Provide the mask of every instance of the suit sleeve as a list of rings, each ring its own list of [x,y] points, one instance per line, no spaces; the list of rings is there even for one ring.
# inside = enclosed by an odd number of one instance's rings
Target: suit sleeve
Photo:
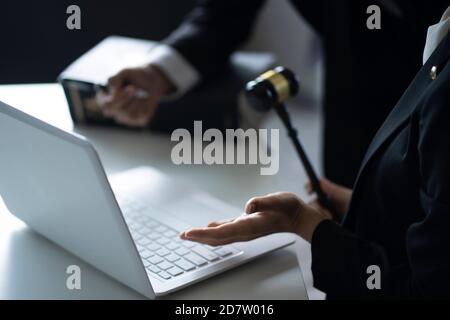
[[[426,99],[425,106],[422,110],[420,126],[419,150],[420,174],[422,181],[420,193],[420,200],[425,216],[423,221],[413,224],[408,231],[407,240],[407,248],[412,267],[412,286],[416,295],[433,295],[450,297],[450,256],[449,252],[450,242],[450,120],[450,66],[448,62],[446,69],[434,83],[436,87],[435,93]]]
[[[312,241],[312,269],[315,286],[326,293],[328,298],[365,298],[408,297],[415,298],[450,297],[450,257],[449,253],[450,241],[450,120],[450,83],[447,69],[447,77],[440,82],[436,81],[436,88],[425,100],[420,114],[418,148],[421,189],[418,195],[424,215],[423,219],[410,225],[407,231],[405,239],[408,261],[406,265],[392,267],[387,258],[384,248],[363,239],[331,221],[325,221],[319,224],[314,233]],[[380,267],[381,275],[381,290],[368,290],[367,283],[370,275],[366,272],[369,265],[376,265]]]
[[[231,53],[246,40],[250,33],[258,12],[265,0],[201,0],[185,20],[164,42],[180,53],[193,67],[197,69],[202,77],[207,77],[216,73],[225,66]]]

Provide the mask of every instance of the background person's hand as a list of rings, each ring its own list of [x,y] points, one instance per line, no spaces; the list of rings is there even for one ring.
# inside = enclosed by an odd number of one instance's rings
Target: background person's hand
[[[224,221],[212,222],[205,228],[194,228],[181,233],[180,236],[182,239],[194,241],[211,245],[220,245],[243,241],[247,241],[270,234],[280,232],[288,232],[297,234],[306,240],[311,241],[312,235],[317,225],[324,219],[331,219],[331,215],[326,211],[307,204],[302,201],[294,194],[285,192],[281,192],[253,198],[247,202],[245,209],[245,213],[236,218]]]
[[[334,183],[330,181],[325,178],[320,178],[320,185],[325,194],[326,194],[334,207],[336,209],[339,216],[340,222],[346,213],[352,196],[352,190],[343,186]],[[314,193],[312,186],[309,181],[305,186],[305,190],[310,195]],[[315,201],[313,205],[317,207],[320,205]]]
[[[108,84],[109,93],[105,94],[101,93],[97,100],[101,102],[101,108],[104,116],[110,118],[114,119],[117,123],[133,127],[144,127],[149,123],[153,116],[161,97],[171,92],[175,88],[170,80],[155,66],[150,64],[142,67],[124,69],[109,79]]]

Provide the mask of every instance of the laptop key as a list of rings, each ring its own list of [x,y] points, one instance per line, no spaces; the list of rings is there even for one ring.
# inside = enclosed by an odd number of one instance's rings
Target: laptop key
[[[159,238],[159,239],[155,241],[158,243],[162,245],[168,244],[170,241],[168,238],[162,237],[163,238]]]
[[[158,250],[154,253],[158,254],[158,255],[163,257],[169,255],[170,253],[170,251],[165,248],[162,248]]]
[[[173,253],[170,254],[164,258],[170,262],[173,262],[179,260],[180,258],[179,256]]]
[[[142,227],[143,229],[143,225],[139,223],[134,223],[130,225],[130,229],[134,232],[136,232],[140,230]]]
[[[151,231],[151,229],[146,227],[143,227],[139,229],[138,232],[143,235],[146,235],[150,233]]]
[[[175,250],[175,253],[178,255],[183,256],[189,253],[190,251],[185,248],[181,247],[179,249]]]
[[[168,228],[162,225],[160,225],[155,229],[156,231],[161,233],[166,231],[167,229],[168,231]]]
[[[169,242],[171,243],[166,244],[166,248],[172,251],[180,247],[180,245],[174,242]]]
[[[186,259],[198,266],[202,266],[208,263],[207,262],[207,261],[198,255],[192,252],[184,256]]]
[[[220,256],[221,257],[225,257],[232,254],[233,252],[230,250],[226,248],[222,248],[224,247],[221,248],[214,251],[214,252]]]
[[[154,273],[158,273],[161,272],[161,269],[154,265],[151,265],[151,266],[147,268],[149,270]]]
[[[157,264],[163,261],[164,261],[164,259],[156,255],[148,259],[149,262],[153,264]]]
[[[146,268],[150,266],[151,266],[150,262],[146,260],[143,260],[143,264],[145,268],[146,266]]]
[[[169,230],[165,232],[162,234],[166,237],[171,238],[177,235],[177,233],[176,232],[172,230]]]
[[[150,221],[152,220],[145,222],[145,226],[149,228],[154,228],[158,226],[158,223],[154,221]]]
[[[195,244],[197,243],[195,243],[191,241],[185,241],[187,240],[183,241],[182,240],[182,245],[186,247],[187,248],[191,248],[197,245]]]
[[[202,245],[205,247],[210,250],[217,250],[222,248],[222,246],[216,246],[206,245]]]
[[[162,271],[158,273],[158,277],[159,276],[164,279],[167,280],[171,278],[170,274],[166,273],[168,272]]]
[[[144,211],[146,208],[147,207],[143,204],[139,202],[134,202],[133,204],[133,208],[131,208],[135,211]],[[146,218],[148,218],[147,216]]]
[[[173,264],[167,261],[163,261],[157,265],[160,269],[165,270],[169,269],[169,268],[173,267]]]
[[[124,217],[124,219],[129,229],[129,230],[133,230],[133,226],[132,228],[133,223],[134,223],[131,219],[127,218]]]
[[[138,222],[143,224],[144,223],[150,220],[149,219],[147,216],[140,215],[142,216],[137,217],[136,219]]]
[[[160,249],[161,247],[161,246],[155,243],[150,243],[152,244],[147,245],[147,248],[152,251],[156,251]]]
[[[147,235],[147,239],[148,237],[149,239],[154,241],[160,238],[161,236],[160,234],[155,232],[151,232],[151,233]]]
[[[183,273],[183,272],[184,271],[179,268],[175,266],[171,268],[166,271],[171,274],[173,276],[177,276]]]
[[[153,254],[153,253],[148,250],[144,250],[140,252],[141,257],[144,259],[146,259],[154,255]]]
[[[151,241],[150,240],[146,238],[143,238],[137,241],[136,242],[140,245],[145,246],[151,243]]]
[[[182,259],[178,260],[179,261],[174,262],[174,264],[186,271],[189,271],[195,269],[195,265],[186,260]]]
[[[143,238],[143,236],[141,234],[137,233],[133,233],[131,234],[133,239],[135,240],[133,241],[137,241]]]
[[[193,247],[192,250],[193,251],[198,254],[204,258],[209,261],[214,261],[219,259],[219,256],[205,248],[201,246],[195,246],[197,247]]]

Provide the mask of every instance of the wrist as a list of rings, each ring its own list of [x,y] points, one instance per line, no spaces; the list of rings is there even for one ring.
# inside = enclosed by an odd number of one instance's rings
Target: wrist
[[[308,205],[304,205],[304,206],[299,214],[300,218],[298,222],[298,225],[296,229],[296,233],[302,238],[310,243],[315,230],[320,223],[325,220],[330,219],[330,218],[322,214],[314,208]]]
[[[148,73],[157,75],[155,76],[157,77],[153,77],[157,79],[155,84],[161,93],[163,95],[167,95],[174,92],[175,90],[175,86],[172,82],[163,71],[157,66],[153,64],[150,64],[146,66],[146,69]]]

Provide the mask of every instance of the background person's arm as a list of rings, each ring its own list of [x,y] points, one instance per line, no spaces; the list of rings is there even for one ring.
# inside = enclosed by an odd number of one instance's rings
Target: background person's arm
[[[217,73],[225,66],[231,53],[237,49],[249,36],[259,10],[265,1],[263,0],[201,0],[180,26],[167,38],[162,42],[179,52],[199,73],[203,77],[208,77]]]
[[[168,95],[181,95],[192,88],[202,79],[208,78],[214,75],[219,75],[226,65],[230,55],[249,35],[257,13],[265,0],[248,0],[244,1],[228,0],[205,0],[199,2],[198,6],[191,12],[183,23],[170,36],[151,52],[147,64],[141,67],[125,69],[109,79],[108,84],[111,93],[98,99],[101,103],[104,116],[114,119],[118,123],[130,126],[139,127],[145,126],[151,121],[161,99]],[[135,94],[141,90],[149,94],[141,96]]]

